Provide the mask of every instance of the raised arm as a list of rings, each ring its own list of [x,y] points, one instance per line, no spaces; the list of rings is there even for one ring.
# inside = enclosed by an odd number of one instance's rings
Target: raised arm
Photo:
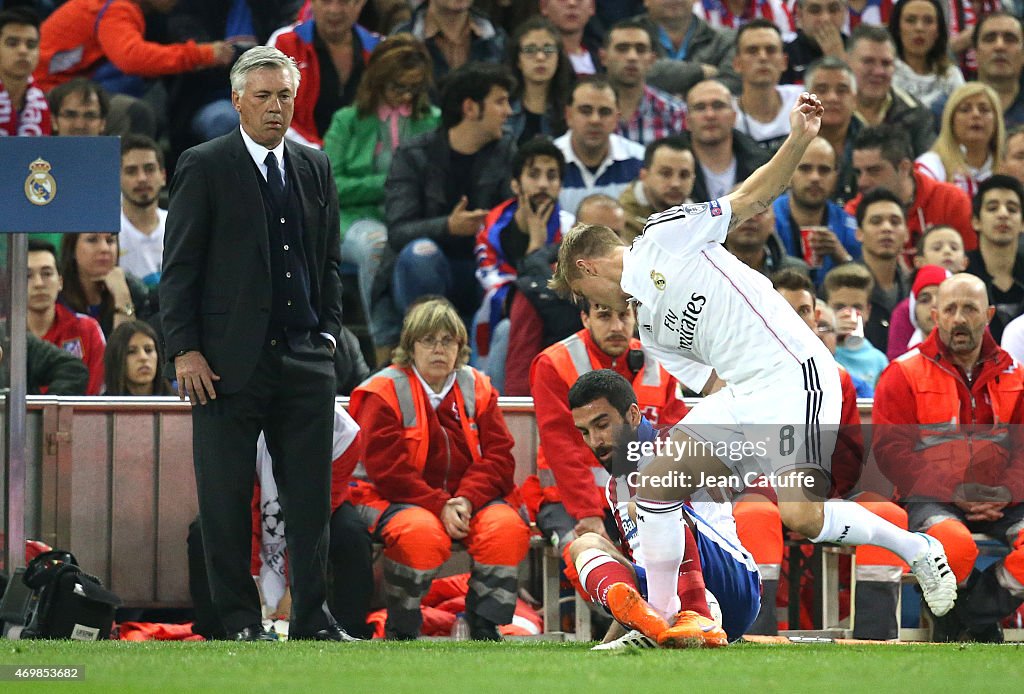
[[[790,134],[770,161],[759,168],[728,196],[732,208],[731,229],[751,217],[768,209],[774,200],[782,194],[789,185],[792,176],[808,145],[818,134],[824,109],[817,97],[805,92],[799,97],[790,114]]]

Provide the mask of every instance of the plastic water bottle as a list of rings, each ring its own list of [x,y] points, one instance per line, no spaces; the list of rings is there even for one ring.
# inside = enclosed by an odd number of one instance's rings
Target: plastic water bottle
[[[450,635],[451,639],[455,641],[462,641],[469,640],[470,636],[470,632],[468,623],[463,612],[459,612],[456,617],[455,621],[451,630]]]

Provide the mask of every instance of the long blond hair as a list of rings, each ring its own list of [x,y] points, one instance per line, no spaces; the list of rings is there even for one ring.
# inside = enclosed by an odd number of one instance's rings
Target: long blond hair
[[[945,169],[947,182],[952,182],[956,174],[969,176],[970,169],[960,143],[956,139],[953,127],[953,118],[959,105],[967,99],[979,95],[984,95],[988,100],[995,116],[995,128],[989,143],[988,151],[993,155],[993,170],[1001,163],[1005,152],[1005,126],[999,97],[991,87],[981,82],[968,82],[953,91],[944,108],[941,121],[941,130],[931,149],[938,155]]]

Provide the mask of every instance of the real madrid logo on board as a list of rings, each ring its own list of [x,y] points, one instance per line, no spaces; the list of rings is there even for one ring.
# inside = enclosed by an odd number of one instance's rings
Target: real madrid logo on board
[[[666,286],[666,281],[664,275],[654,270],[651,270],[650,277],[652,280],[656,289],[663,292]]]
[[[57,192],[57,183],[50,173],[51,167],[50,163],[40,158],[38,158],[29,165],[30,175],[26,178],[24,189],[26,197],[33,205],[45,206],[54,200]]]

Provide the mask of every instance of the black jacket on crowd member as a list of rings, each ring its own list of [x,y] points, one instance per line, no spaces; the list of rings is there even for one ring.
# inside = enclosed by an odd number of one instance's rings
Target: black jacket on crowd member
[[[27,394],[39,394],[41,388],[46,387],[48,395],[85,395],[89,376],[88,369],[80,358],[28,332],[27,337]]]
[[[750,176],[756,169],[770,161],[771,153],[759,146],[755,140],[747,135],[733,128],[732,134],[733,140],[733,152],[736,159],[736,183],[741,182]],[[701,166],[698,159],[696,169],[694,187],[690,197],[695,201],[700,202],[709,201],[709,195]],[[687,131],[679,134],[688,147],[692,148],[691,133]]]
[[[349,396],[352,390],[369,377],[371,371],[365,360],[357,337],[346,327],[342,326],[334,357],[336,381],[336,390],[338,395]]]
[[[424,237],[436,241],[444,252],[454,257],[472,258],[475,237],[455,237],[448,232],[448,216],[459,201],[449,196],[448,183],[451,176],[451,150],[446,129],[440,128],[434,131],[420,134],[401,144],[394,154],[385,185],[385,214],[389,240],[374,282],[373,297],[388,295],[396,256],[411,241]],[[467,194],[469,209],[491,209],[510,197],[511,164],[515,149],[514,143],[509,136],[483,146],[474,157],[474,167],[468,179],[472,182]]]
[[[929,150],[936,137],[935,121],[930,110],[914,97],[901,89],[894,87],[890,89],[891,102],[882,123],[882,127],[890,127],[899,132],[903,133],[908,137],[912,147],[914,158]],[[855,112],[854,117],[867,126],[859,114]]]
[[[794,39],[784,45],[784,51],[788,60],[787,67],[780,79],[780,84],[803,84],[805,70],[813,62],[823,57],[823,53],[819,45],[802,30],[798,30]],[[849,36],[842,34],[844,46],[848,44]]]

